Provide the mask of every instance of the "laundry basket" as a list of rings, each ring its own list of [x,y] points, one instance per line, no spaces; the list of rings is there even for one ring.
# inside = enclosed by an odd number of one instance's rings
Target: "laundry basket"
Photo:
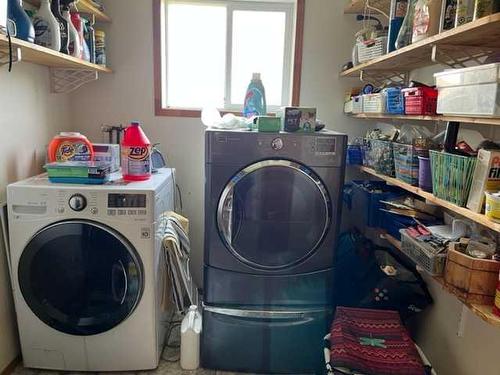
[[[473,175],[477,160],[475,157],[470,157],[457,155],[441,152],[431,150],[430,153],[433,188],[433,194],[437,197],[462,207],[466,205],[472,183]]]

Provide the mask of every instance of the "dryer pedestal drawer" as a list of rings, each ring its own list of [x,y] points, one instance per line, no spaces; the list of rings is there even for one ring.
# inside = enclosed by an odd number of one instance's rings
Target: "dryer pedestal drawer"
[[[260,312],[248,310],[231,310],[206,307],[203,313],[203,327],[201,351],[203,368],[242,372],[261,373],[320,373],[324,367],[323,348],[323,338],[328,331],[332,316],[332,310],[273,312],[266,311]]]
[[[258,306],[263,307],[270,306],[274,307],[279,306],[331,306],[333,302],[334,273],[333,269],[329,269],[312,273],[289,275],[258,275],[228,271],[205,266],[204,275],[205,279],[204,302],[209,305],[240,306]]]

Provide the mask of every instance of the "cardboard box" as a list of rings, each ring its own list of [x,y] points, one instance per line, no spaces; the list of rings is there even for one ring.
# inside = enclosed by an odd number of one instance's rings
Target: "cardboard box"
[[[296,107],[284,107],[277,113],[277,117],[281,117],[282,126],[282,130],[286,132],[315,132],[316,120],[316,114],[317,110],[316,108]]]
[[[485,198],[485,191],[496,192],[500,191],[500,151],[488,150],[481,149],[478,153],[477,161],[473,177],[471,188],[466,207],[475,212],[480,213],[483,209]]]
[[[120,146],[117,144],[97,144],[93,143],[94,155],[94,161],[99,162],[107,163],[111,164],[111,172],[117,172],[120,168]]]

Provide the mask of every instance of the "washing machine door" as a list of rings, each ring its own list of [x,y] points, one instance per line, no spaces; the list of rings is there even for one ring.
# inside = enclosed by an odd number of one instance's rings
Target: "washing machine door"
[[[68,334],[83,336],[93,335],[108,331],[126,319],[134,310],[141,296],[143,284],[143,276],[142,265],[132,245],[120,234],[108,227],[91,221],[63,221],[44,228],[34,235],[24,250],[20,259],[18,269],[18,278],[21,292],[26,302],[36,316],[52,328]]]
[[[246,167],[231,179],[224,189],[218,204],[217,223],[220,235],[229,251],[241,261],[255,268],[274,270],[285,268],[298,264],[313,254],[324,238],[329,228],[331,220],[331,203],[328,192],[319,177],[310,169],[298,163],[286,160],[265,160]]]

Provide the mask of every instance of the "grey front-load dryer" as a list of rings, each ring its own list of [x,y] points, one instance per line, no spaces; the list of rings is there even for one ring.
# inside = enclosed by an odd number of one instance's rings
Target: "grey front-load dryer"
[[[204,302],[209,305],[265,306],[318,305],[331,304],[333,280],[334,249],[338,235],[341,207],[341,194],[344,178],[344,165],[347,136],[329,131],[310,133],[261,133],[244,131],[207,130],[206,135],[205,246],[205,260]]]

